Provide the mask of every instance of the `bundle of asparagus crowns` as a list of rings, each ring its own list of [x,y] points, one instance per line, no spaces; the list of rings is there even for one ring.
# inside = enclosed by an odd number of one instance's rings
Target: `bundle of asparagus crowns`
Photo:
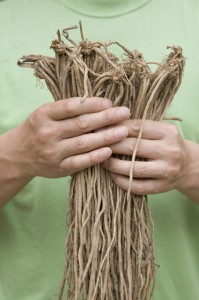
[[[69,37],[68,31],[77,27],[70,27],[63,30],[62,35],[66,38],[67,42],[62,41],[60,31],[57,32],[57,39],[53,40],[51,46],[55,53],[55,57],[49,57],[41,55],[33,55],[25,56],[17,63],[21,66],[34,68],[34,76],[44,80],[55,100],[65,99],[73,97],[81,97],[83,103],[89,97],[96,96],[105,97],[111,100],[114,106],[126,106],[131,110],[131,119],[142,119],[142,124],[135,148],[131,157],[114,155],[119,158],[132,161],[129,177],[129,190],[126,192],[113,183],[108,172],[99,165],[93,166],[73,175],[71,179],[67,218],[68,232],[66,240],[66,260],[63,278],[60,286],[58,299],[116,300],[146,300],[151,298],[155,282],[154,236],[154,227],[149,208],[147,196],[141,196],[130,193],[130,186],[133,182],[133,169],[134,161],[139,159],[136,155],[138,144],[142,134],[142,130],[145,118],[160,121],[164,116],[166,111],[181,83],[185,59],[182,55],[182,48],[173,46],[169,55],[163,63],[146,62],[139,51],[130,51],[118,42],[113,42],[124,49],[126,57],[122,62],[109,50],[112,43],[93,42],[84,38],[81,23],[80,24],[81,42],[76,42]],[[156,71],[152,72],[149,66],[151,63],[157,65]]]

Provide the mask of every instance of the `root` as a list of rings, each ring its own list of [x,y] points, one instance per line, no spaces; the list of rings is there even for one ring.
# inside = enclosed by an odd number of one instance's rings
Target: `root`
[[[81,42],[77,43],[69,37],[68,31],[75,28],[74,26],[65,29],[62,34],[72,46],[68,45],[61,40],[61,33],[57,32],[58,39],[53,41],[51,47],[55,52],[55,59],[39,55],[24,56],[18,63],[20,66],[33,68],[35,76],[44,80],[55,100],[80,96],[83,102],[90,96],[100,96],[109,98],[115,106],[127,106],[131,112],[131,119],[141,119],[141,126],[135,147],[131,157],[114,155],[118,158],[131,161],[128,192],[121,190],[111,179],[108,172],[99,165],[93,166],[72,176],[71,180],[67,219],[68,233],[66,241],[66,261],[63,278],[60,286],[58,299],[108,300],[150,300],[155,284],[156,269],[154,243],[154,226],[148,204],[147,195],[139,196],[131,193],[131,187],[133,183],[133,171],[138,147],[141,139],[145,119],[158,120],[166,119],[165,113],[181,83],[185,60],[180,47],[171,46],[171,51],[164,63],[154,62],[145,62],[142,54],[137,51],[130,51],[118,42],[113,42],[125,51],[126,59],[121,62],[107,49],[113,43],[90,42],[84,38],[83,30],[80,23]],[[150,64],[158,65],[154,73],[150,69]],[[181,120],[176,117],[169,119]]]

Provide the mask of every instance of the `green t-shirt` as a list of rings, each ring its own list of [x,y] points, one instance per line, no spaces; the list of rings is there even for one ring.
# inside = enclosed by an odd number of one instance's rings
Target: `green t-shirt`
[[[51,42],[56,36],[56,30],[75,24],[81,19],[83,24],[85,36],[90,39],[102,41],[115,40],[119,41],[130,49],[137,49],[142,52],[147,60],[156,61],[162,60],[167,52],[166,45],[181,45],[187,58],[186,68],[183,83],[169,111],[169,115],[181,117],[184,121],[178,125],[184,137],[193,141],[199,142],[199,120],[198,116],[199,90],[199,37],[198,33],[199,23],[199,2],[195,0],[184,1],[176,0],[61,0],[54,1],[50,0],[5,0],[0,3],[0,134],[20,123],[36,108],[46,102],[53,101],[51,96],[46,87],[34,78],[30,70],[19,68],[16,63],[23,54],[38,54],[53,55],[49,48]],[[53,179],[35,178],[15,197],[0,211],[0,300],[40,300],[55,299],[63,272],[64,262],[64,245],[66,232],[65,215],[67,205],[68,179]],[[195,300],[199,298],[199,207],[178,192],[174,191],[150,197],[150,203],[155,226],[156,261],[160,266],[157,271],[157,282],[152,300]],[[73,37],[80,39],[79,32],[74,30]]]

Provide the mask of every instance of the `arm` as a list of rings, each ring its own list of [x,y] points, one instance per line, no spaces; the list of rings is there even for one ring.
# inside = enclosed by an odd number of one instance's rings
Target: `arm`
[[[137,157],[146,159],[146,161],[135,161],[133,172],[134,178],[131,187],[131,192],[142,195],[145,194],[153,194],[160,193],[175,189],[182,193],[195,202],[199,204],[199,144],[185,140],[181,137],[176,126],[165,122],[158,122],[146,120],[144,126],[142,137],[138,147]],[[129,175],[131,162],[117,159],[115,158],[110,158],[102,164],[105,168],[111,172],[111,176],[113,180],[117,184],[123,189],[128,190],[129,184]],[[128,138],[111,146],[113,153],[119,154],[123,154],[131,156],[135,146],[141,124],[141,120],[136,120],[132,121],[124,121],[121,125],[125,125],[128,130]]]
[[[191,142],[192,141],[185,140],[185,146],[187,150],[188,155],[188,159],[187,170],[185,175],[182,179],[180,183],[176,188],[179,191],[195,202],[199,204],[199,144]]]
[[[31,175],[27,174],[26,173],[22,162],[18,161],[15,146],[16,148],[16,142],[20,143],[20,135],[21,131],[20,126],[19,128],[15,128],[4,134],[0,136],[0,209],[6,201],[10,199],[14,196],[32,179]],[[17,136],[17,141],[15,140]]]
[[[129,110],[125,107],[117,108],[112,108],[112,104],[110,100],[99,98],[89,98],[83,103],[80,102],[80,98],[72,98],[43,105],[30,115],[22,124],[10,131],[0,136],[0,168],[1,172],[0,177],[0,207],[15,196],[30,180],[36,176],[40,176],[50,178],[55,178],[67,176],[79,171],[92,165],[100,163],[110,157],[112,152],[108,145],[118,142],[127,137],[128,131],[125,126],[121,126],[104,131],[93,132],[93,131],[106,126],[120,122],[128,118],[130,114]]]

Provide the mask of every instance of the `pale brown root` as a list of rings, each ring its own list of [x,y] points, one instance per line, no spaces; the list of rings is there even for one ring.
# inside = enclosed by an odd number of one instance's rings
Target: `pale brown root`
[[[74,300],[150,300],[154,289],[156,272],[154,241],[154,226],[148,203],[147,196],[140,196],[132,193],[134,163],[137,159],[137,151],[142,135],[145,120],[149,119],[157,121],[165,119],[165,113],[181,83],[185,60],[180,47],[171,47],[171,52],[164,63],[145,61],[141,53],[129,50],[118,42],[114,42],[124,50],[127,56],[126,60],[121,62],[109,51],[107,46],[112,43],[91,42],[85,39],[81,23],[80,24],[80,32],[82,41],[78,43],[70,38],[68,32],[75,27],[66,28],[63,32],[64,37],[73,45],[69,46],[61,40],[61,35],[59,30],[57,34],[58,39],[52,42],[51,47],[55,52],[55,58],[35,55],[25,56],[17,63],[21,66],[33,68],[36,76],[40,79],[44,79],[55,100],[77,97],[81,97],[83,103],[88,97],[95,96],[105,97],[111,100],[114,106],[127,106],[130,110],[130,119],[141,119],[140,129],[132,156],[113,155],[119,159],[131,161],[128,192],[121,189],[111,180],[109,172],[105,171],[100,165],[96,165],[77,173],[72,176],[70,186],[70,194],[68,202],[67,222],[68,232],[66,240],[66,260],[63,277],[60,287],[58,299]],[[150,70],[149,65],[153,63],[158,66],[154,73]],[[168,119],[181,120],[175,117]]]

